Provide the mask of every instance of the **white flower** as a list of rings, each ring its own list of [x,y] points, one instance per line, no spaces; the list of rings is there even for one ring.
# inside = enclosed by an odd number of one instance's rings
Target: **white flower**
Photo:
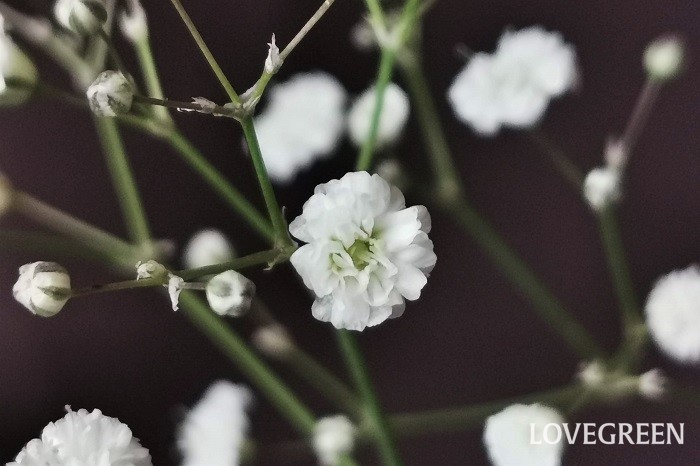
[[[402,314],[405,306],[404,299],[417,300],[436,261],[432,241],[427,237],[431,227],[429,214],[423,205],[406,208],[402,193],[379,176],[361,172],[352,172],[339,179],[317,186],[313,195],[304,205],[302,214],[290,224],[290,232],[297,238],[307,243],[294,252],[290,260],[308,288],[314,291],[316,299],[312,307],[314,317],[323,321],[329,321],[337,328],[361,330]]]
[[[410,105],[408,97],[400,87],[390,82],[385,91],[381,115],[377,131],[376,146],[381,147],[394,143],[399,137],[408,119]],[[370,88],[360,95],[353,104],[348,115],[348,129],[350,138],[355,145],[361,146],[368,137],[371,122],[376,102],[376,92],[374,88]]]
[[[98,116],[112,117],[129,112],[133,101],[134,93],[134,88],[127,78],[121,72],[115,71],[103,71],[89,87],[86,93],[91,110]]]
[[[140,0],[128,0],[128,8],[121,12],[119,19],[119,24],[122,34],[131,42],[135,44],[143,41],[148,38],[148,25],[145,11],[141,4]]]
[[[102,28],[106,21],[108,16],[107,12],[102,1],[98,0],[57,0],[54,6],[54,14],[59,24],[65,28],[77,33],[82,34],[90,35],[95,33]]]
[[[233,270],[228,270],[213,277],[206,285],[206,296],[209,304],[213,311],[220,315],[227,315],[237,317],[246,313],[249,309],[255,293],[255,287],[254,283],[239,273]]]
[[[647,299],[645,310],[647,324],[652,337],[663,352],[681,362],[700,363],[700,267],[695,264],[683,270],[676,270],[658,280]]]
[[[180,308],[178,306],[179,302],[179,296],[182,290],[186,288],[186,284],[184,280],[180,277],[170,273],[167,287],[172,306],[173,311],[176,311]]]
[[[552,98],[561,95],[573,87],[577,78],[576,61],[574,49],[564,42],[559,34],[548,32],[538,27],[532,27],[516,32],[506,31],[501,38],[496,52],[491,55],[483,53],[475,54],[455,79],[448,91],[448,98],[456,116],[482,135],[495,135],[501,127],[526,128],[533,126],[540,120]]]
[[[49,423],[43,430],[41,438],[30,441],[9,466],[152,466],[148,450],[142,447],[137,439],[133,437],[131,430],[117,419],[103,415],[97,408],[91,412],[82,409],[76,412],[67,407],[67,414],[61,419],[53,423]]]
[[[32,92],[32,87],[36,84],[38,77],[38,73],[36,67],[30,59],[13,41],[5,32],[4,27],[4,18],[0,14],[0,106],[9,106],[21,104],[31,96]],[[18,85],[12,86],[8,85],[8,80],[16,80]]]
[[[663,81],[674,78],[682,68],[685,54],[685,50],[683,42],[677,37],[673,35],[667,35],[659,38],[650,43],[644,53],[644,64],[646,71],[651,78],[658,81]]]
[[[639,378],[639,393],[644,397],[651,400],[659,400],[665,395],[668,382],[668,380],[660,369],[652,369],[643,374]]]
[[[0,173],[0,217],[2,217],[12,206],[14,194],[14,190],[12,184],[6,176]]]
[[[183,262],[187,268],[197,268],[231,261],[235,256],[234,248],[224,234],[217,230],[213,229],[206,229],[200,231],[193,235],[185,247],[183,255]]]
[[[483,438],[491,463],[495,466],[556,466],[560,464],[564,446],[564,442],[552,443],[543,441],[543,432],[546,425],[551,424],[562,424],[564,420],[557,410],[538,404],[525,405],[521,404],[514,404],[491,416],[486,420]],[[548,433],[548,438],[554,440],[555,434],[552,428],[552,433]],[[533,435],[535,442],[530,442]]]
[[[297,74],[288,81],[271,88],[268,105],[263,112],[255,118],[255,125],[263,157],[270,176],[276,182],[291,182],[299,171],[309,166],[317,159],[329,155],[335,148],[341,137],[344,126],[344,116],[343,112],[346,100],[346,92],[337,80],[328,74],[321,72],[313,72],[302,74]]]
[[[621,196],[621,189],[620,170],[608,167],[599,167],[591,170],[587,175],[584,181],[583,193],[586,200],[593,210],[600,211],[617,202]]]
[[[595,360],[590,362],[584,362],[580,364],[580,369],[577,376],[580,381],[589,388],[594,389],[601,387],[608,375],[605,366],[599,361]]]
[[[280,57],[280,53],[279,49],[276,44],[274,33],[269,44],[268,42],[268,54],[265,61],[264,68],[265,72],[269,74],[273,74],[277,72],[283,63]]]
[[[163,278],[168,274],[166,267],[154,260],[150,260],[146,262],[139,261],[136,265],[137,276],[137,280],[153,278]]]
[[[67,271],[57,263],[41,261],[23,265],[19,269],[19,277],[12,290],[14,298],[34,314],[44,317],[51,317],[57,314],[63,307],[70,297],[71,293],[70,277]]]
[[[209,387],[203,397],[187,414],[179,429],[177,437],[177,445],[183,456],[182,466],[235,466],[239,464],[240,451],[241,445],[249,429],[249,421],[246,414],[246,410],[252,402],[252,396],[248,388],[225,381],[218,381]]]
[[[344,414],[320,419],[316,422],[313,435],[313,448],[321,464],[325,466],[333,466],[338,465],[339,455],[351,452],[354,446],[356,431],[355,427]]]

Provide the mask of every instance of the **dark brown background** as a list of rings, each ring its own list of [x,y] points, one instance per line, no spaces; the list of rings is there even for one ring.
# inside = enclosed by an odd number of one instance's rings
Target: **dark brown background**
[[[601,163],[606,136],[622,129],[644,78],[640,58],[646,43],[660,33],[676,30],[686,37],[691,54],[698,50],[700,11],[695,1],[476,1],[440,0],[425,20],[426,66],[470,197],[591,331],[611,350],[619,337],[618,316],[593,218],[580,200],[518,133],[507,132],[497,139],[480,139],[455,120],[445,102],[444,92],[461,65],[452,48],[460,42],[475,50],[491,50],[504,27],[538,24],[559,31],[577,47],[584,79],[581,92],[553,103],[542,126],[565,146],[584,170]],[[75,300],[57,319],[35,319],[13,301],[10,291],[19,264],[48,257],[1,252],[0,269],[0,460],[8,460],[49,421],[61,417],[64,405],[99,409],[128,423],[159,464],[174,464],[173,431],[183,405],[191,404],[211,381],[221,377],[243,382],[236,369],[156,293],[139,291]],[[439,261],[420,302],[410,304],[404,317],[362,333],[362,343],[381,397],[390,413],[499,399],[568,383],[580,361],[536,318],[530,308],[495,271],[478,249],[446,218],[434,211],[432,235]],[[665,90],[632,159],[620,221],[636,287],[643,297],[658,276],[699,259],[700,214],[697,67],[692,59],[684,77]],[[40,102],[0,112],[0,165],[16,185],[114,233],[124,234],[118,207],[87,115],[52,102]],[[242,254],[258,250],[264,245],[164,146],[136,133],[126,132],[133,164],[156,235],[183,242],[199,228],[213,226],[228,231]],[[284,45],[317,7],[319,0],[260,0],[252,1],[192,0],[184,2],[236,88],[242,92],[259,74],[270,33],[275,33]],[[566,455],[566,464],[690,465],[700,454],[700,424],[696,411],[638,403],[626,408],[589,410],[578,420],[594,422],[686,422],[686,446],[573,446]],[[376,55],[354,52],[347,35],[363,9],[360,0],[340,0],[285,64],[279,78],[318,67],[336,75],[353,94],[363,90],[374,77]],[[225,97],[167,0],[145,1],[150,16],[154,46],[168,97],[179,99],[202,95],[221,102]],[[341,374],[343,369],[329,325],[314,321],[309,312],[310,300],[288,266],[271,273],[253,273],[260,295],[290,327],[300,343]],[[250,165],[240,149],[240,132],[231,122],[184,114],[177,120],[210,160],[260,205]],[[484,464],[480,430],[414,439],[400,444],[408,465]],[[293,217],[316,184],[341,175],[352,167],[354,151],[345,145],[334,160],[319,164],[290,188],[277,191]],[[261,398],[252,414],[254,438],[267,442],[294,438],[291,431]],[[397,153],[419,173],[425,165],[419,136],[412,122]],[[646,366],[660,366],[684,382],[698,381],[698,370],[675,365],[652,352]],[[107,272],[66,260],[76,284],[89,284],[109,278]],[[290,382],[319,415],[333,411],[291,376]],[[66,81],[42,56],[44,79],[58,84]],[[4,226],[29,226],[14,218],[6,218]]]

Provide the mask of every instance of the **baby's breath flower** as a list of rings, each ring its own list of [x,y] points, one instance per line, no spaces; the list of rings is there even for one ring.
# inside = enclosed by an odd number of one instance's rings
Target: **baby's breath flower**
[[[57,0],[54,6],[54,15],[61,26],[79,34],[90,35],[94,34],[103,27],[107,19],[108,15],[103,3],[101,0]]]
[[[660,369],[652,369],[643,374],[639,378],[639,393],[645,398],[652,400],[659,400],[665,395],[668,382],[668,380]]]
[[[267,58],[266,57],[264,68],[266,73],[273,74],[277,72],[283,63],[280,57],[280,53],[279,49],[276,44],[275,40],[275,36],[273,33],[270,44],[269,42],[268,45],[269,48]]]
[[[57,314],[64,306],[70,297],[71,293],[70,277],[66,269],[54,262],[36,262],[26,264],[19,268],[19,277],[12,290],[14,298],[34,314],[43,317],[51,317]]]
[[[583,193],[586,200],[593,210],[600,211],[617,202],[621,198],[620,179],[620,172],[618,169],[609,167],[599,167],[591,170],[585,178],[584,183]]]
[[[255,125],[265,164],[273,181],[284,183],[291,182],[299,171],[309,166],[318,159],[329,155],[335,148],[341,137],[344,126],[344,108],[346,100],[346,92],[336,79],[324,72],[309,72],[295,75],[288,81],[271,88],[268,102],[264,111],[255,118]]]
[[[67,407],[67,413],[62,419],[48,424],[43,430],[41,438],[30,441],[9,466],[85,466],[89,465],[110,466],[152,466],[151,458],[147,449],[142,447],[137,439],[133,437],[131,430],[117,419],[103,415],[97,408],[91,412],[82,409],[76,412]]]
[[[239,273],[233,270],[228,270],[213,277],[206,285],[206,294],[208,302],[213,311],[220,315],[225,315],[237,317],[243,315],[250,309],[251,303],[255,293],[255,287],[254,283]]]
[[[166,267],[154,260],[148,260],[150,261],[143,262],[139,261],[136,265],[137,276],[137,280],[143,279],[156,278],[165,278],[168,272]]]
[[[120,72],[116,71],[103,71],[89,87],[86,93],[90,107],[94,114],[105,117],[113,117],[122,114],[128,113],[133,102],[134,90],[132,83]]]
[[[681,362],[696,363],[700,362],[700,266],[692,265],[686,269],[673,271],[659,279],[648,296],[645,308],[646,320],[650,334],[660,349],[666,354]]]
[[[525,405],[521,404],[514,404],[491,416],[486,420],[483,438],[491,463],[495,466],[557,466],[561,463],[561,459],[564,446],[563,442],[551,443],[542,441],[544,425],[553,424],[562,424],[564,420],[557,410],[538,404]],[[538,444],[530,442],[533,435],[535,439],[539,439],[542,443]]]
[[[380,147],[392,144],[398,139],[408,119],[410,106],[408,97],[400,87],[390,82],[385,91],[382,110],[377,132],[376,146]],[[358,146],[362,145],[369,135],[369,131],[376,100],[376,92],[374,88],[370,88],[361,94],[354,102],[348,114],[348,131],[352,142]]]
[[[658,81],[665,81],[676,77],[682,68],[685,52],[683,42],[677,36],[669,34],[661,37],[650,43],[644,53],[644,64],[646,71],[651,79]]]
[[[203,397],[187,414],[179,429],[177,437],[177,445],[183,457],[182,466],[234,466],[240,463],[240,448],[249,428],[249,422],[246,412],[252,400],[252,396],[249,390],[245,387],[225,381],[218,381],[209,387]]]
[[[135,44],[143,41],[148,38],[148,25],[145,11],[141,4],[140,0],[128,0],[126,9],[122,11],[119,17],[119,24],[122,34],[131,42]]]
[[[341,415],[319,419],[316,423],[313,436],[313,447],[320,463],[324,466],[334,466],[338,464],[340,455],[350,453],[354,446],[356,432],[356,428],[346,416]]]
[[[297,238],[307,243],[294,252],[290,260],[308,288],[316,294],[312,309],[314,317],[323,321],[329,321],[337,328],[360,330],[403,314],[406,299],[417,300],[436,261],[432,242],[428,237],[431,227],[429,214],[423,206],[406,207],[402,193],[379,176],[361,172],[354,172],[316,187],[314,194],[304,205],[302,214],[290,224],[290,232]]]
[[[183,255],[183,262],[187,268],[197,268],[227,262],[235,258],[235,251],[230,242],[224,234],[218,230],[212,229],[206,229],[200,231],[193,235],[185,247]]]
[[[173,274],[169,274],[169,278],[168,282],[167,287],[171,302],[173,311],[177,311],[179,308],[179,296],[182,291],[185,287],[186,283],[182,278]]]
[[[31,95],[32,89],[36,84],[38,77],[37,69],[31,60],[13,41],[5,32],[4,27],[4,18],[0,14],[0,106],[9,106],[21,104],[27,100]],[[13,86],[7,85],[10,80],[19,81]]]

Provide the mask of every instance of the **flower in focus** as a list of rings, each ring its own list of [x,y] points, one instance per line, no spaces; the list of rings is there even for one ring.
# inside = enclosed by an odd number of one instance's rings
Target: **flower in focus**
[[[249,429],[249,422],[246,411],[252,400],[252,396],[249,390],[245,387],[225,381],[218,381],[209,387],[203,397],[187,414],[179,429],[177,437],[177,445],[183,457],[182,466],[234,466],[239,464],[240,451],[241,445]]]
[[[112,117],[129,112],[133,101],[134,91],[132,84],[121,72],[108,70],[101,73],[89,87],[86,93],[90,107],[94,114],[105,117]]]
[[[168,272],[165,266],[154,260],[149,260],[145,262],[139,261],[136,265],[137,276],[137,280],[154,278],[161,279],[165,278],[167,276]]]
[[[344,108],[347,97],[344,88],[336,79],[324,72],[310,72],[296,75],[286,82],[271,88],[268,105],[263,112],[255,118],[255,125],[265,164],[272,179],[278,182],[291,182],[299,171],[309,166],[317,159],[327,156],[334,150],[342,135],[344,127]]]
[[[235,252],[233,247],[224,234],[217,230],[213,229],[206,229],[200,231],[193,235],[185,247],[183,255],[183,262],[187,268],[198,268],[230,261],[235,258]]]
[[[345,454],[351,452],[354,446],[356,431],[355,427],[347,417],[342,415],[319,419],[315,425],[313,437],[313,447],[321,465],[326,466],[333,466],[337,465],[341,454]]]
[[[429,213],[423,206],[406,207],[402,193],[379,176],[361,172],[354,172],[316,187],[314,194],[304,205],[302,214],[290,224],[290,231],[296,238],[307,243],[294,252],[290,260],[308,288],[317,295],[312,307],[314,317],[323,321],[329,321],[337,328],[359,330],[379,324],[388,318],[402,316],[406,300],[417,300],[436,261],[432,242],[428,237],[431,226]]]
[[[620,172],[618,169],[610,167],[605,167],[601,168],[593,168],[587,175],[584,181],[583,193],[586,200],[593,210],[600,211],[617,202],[621,198],[621,193],[620,184],[621,186]]]
[[[382,111],[377,131],[376,147],[381,147],[396,142],[408,119],[410,105],[408,97],[400,87],[393,83],[389,83],[384,93]],[[348,114],[348,129],[351,140],[356,146],[361,146],[369,136],[369,131],[376,101],[376,92],[373,87],[364,92],[355,100]]]
[[[168,292],[170,298],[173,311],[177,311],[179,308],[179,296],[181,293],[187,286],[186,282],[182,278],[178,276],[170,273],[167,286]]]
[[[31,96],[32,90],[36,83],[38,78],[38,73],[36,67],[30,59],[13,41],[6,33],[4,29],[4,18],[0,14],[0,106],[9,106],[21,104]],[[16,85],[10,85],[9,80],[17,81]]]
[[[46,426],[40,438],[30,441],[9,466],[152,466],[151,458],[147,449],[142,447],[137,439],[133,437],[131,430],[117,419],[103,415],[97,408],[91,412],[82,409],[76,412],[67,407],[67,414],[61,419]]]
[[[501,37],[496,51],[492,54],[476,53],[455,79],[448,91],[448,99],[456,115],[478,133],[485,136],[495,135],[502,126],[517,128],[529,128],[539,122],[552,98],[562,95],[575,85],[577,78],[576,56],[573,47],[565,43],[558,33],[548,32],[540,27],[532,27],[517,31],[506,31]]]
[[[14,298],[34,314],[43,317],[51,317],[57,314],[63,307],[71,296],[70,276],[62,266],[53,262],[40,262],[22,265],[19,269],[19,277],[12,290]]]
[[[251,303],[255,293],[255,286],[253,282],[234,270],[228,270],[213,277],[206,285],[206,296],[209,304],[213,311],[220,315],[227,315],[237,317],[243,315],[250,309]]]
[[[106,10],[102,1],[98,0],[57,0],[54,6],[54,15],[60,25],[67,29],[80,34],[90,35],[94,34],[101,29],[107,20],[108,15]]]
[[[700,361],[700,267],[695,264],[685,269],[674,271],[659,279],[648,296],[645,308],[647,325],[652,338],[663,352],[681,362],[696,363]]]
[[[521,404],[514,404],[491,416],[486,420],[483,438],[491,463],[495,466],[556,466],[560,464],[564,446],[563,441],[553,442],[543,441],[543,435],[544,427],[549,424],[562,424],[564,420],[557,410],[538,404],[525,405]],[[535,442],[530,438],[534,437]]]

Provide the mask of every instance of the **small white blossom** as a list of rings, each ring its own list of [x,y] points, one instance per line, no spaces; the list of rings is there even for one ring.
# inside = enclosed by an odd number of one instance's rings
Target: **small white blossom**
[[[432,242],[428,237],[431,227],[429,214],[423,206],[406,207],[402,193],[379,176],[361,172],[354,172],[316,187],[314,194],[304,205],[302,214],[290,224],[290,233],[307,244],[294,251],[290,259],[306,286],[317,295],[311,310],[315,318],[332,323],[335,327],[359,331],[403,314],[406,300],[417,300],[436,261]]]
[[[91,412],[82,409],[76,412],[67,407],[67,414],[61,419],[46,426],[43,430],[41,438],[30,441],[9,466],[153,466],[147,449],[142,447],[137,439],[133,437],[131,430],[117,419],[103,415],[97,408]]]
[[[644,63],[646,71],[651,78],[658,81],[665,81],[674,78],[682,69],[685,53],[684,43],[677,37],[673,35],[666,35],[651,42],[645,51],[644,56]]]
[[[32,95],[32,87],[36,84],[38,77],[37,69],[31,60],[14,42],[5,32],[4,27],[4,18],[0,14],[0,107],[16,105],[23,103]],[[17,80],[19,85],[12,86],[8,85],[8,80]]]
[[[585,362],[581,364],[579,372],[577,376],[581,383],[592,389],[599,388],[605,380],[607,376],[606,370],[603,364],[599,361],[593,361],[591,362]]]
[[[106,10],[102,1],[98,0],[57,0],[54,6],[54,14],[59,24],[63,27],[79,34],[91,35],[102,29],[107,19],[108,15]]]
[[[19,277],[12,290],[14,298],[34,314],[43,317],[51,317],[57,314],[65,305],[71,295],[70,277],[66,269],[54,262],[35,262],[19,267]]]
[[[164,278],[168,272],[166,267],[154,260],[148,260],[150,261],[143,262],[139,261],[136,265],[137,276],[137,280],[143,279],[156,278]]]
[[[273,33],[270,44],[268,43],[269,50],[265,62],[264,68],[266,73],[273,74],[277,72],[283,63],[280,57],[280,53],[279,49],[276,44],[275,40],[275,36]]]
[[[225,235],[219,231],[214,229],[206,229],[200,231],[193,235],[185,247],[183,255],[183,262],[187,268],[198,268],[230,261],[235,258],[235,250]]]
[[[539,27],[531,27],[518,31],[506,31],[499,40],[498,48],[494,54],[476,53],[457,76],[448,91],[448,98],[453,109],[458,118],[473,128],[477,133],[487,136],[495,135],[502,126],[517,128],[529,128],[539,122],[552,98],[560,96],[573,87],[577,79],[576,56],[573,48],[564,42],[559,34],[546,31]]]
[[[586,200],[593,210],[600,211],[617,202],[621,196],[621,186],[620,172],[618,169],[607,167],[599,167],[591,170],[587,175],[584,181],[583,193]]]
[[[145,11],[141,4],[140,0],[128,0],[127,5],[129,6],[119,15],[119,24],[122,34],[132,43],[136,44],[145,40],[148,38],[148,25]]]
[[[660,369],[652,369],[643,374],[639,378],[639,393],[645,398],[652,400],[659,400],[665,395],[668,382],[668,380]]]
[[[177,311],[179,308],[179,296],[182,290],[185,289],[186,285],[185,281],[180,277],[170,273],[167,287],[171,302],[173,311]]]
[[[277,358],[282,357],[290,352],[294,347],[294,343],[285,328],[278,324],[271,324],[260,327],[254,331],[251,337],[252,343],[257,350],[269,357]]]
[[[213,311],[220,315],[225,315],[237,317],[243,315],[250,309],[251,303],[255,293],[255,287],[254,283],[239,273],[233,270],[228,270],[213,277],[206,285],[206,296],[209,304]]]
[[[549,424],[562,424],[564,420],[557,410],[538,404],[525,405],[521,404],[514,404],[491,416],[486,420],[483,438],[491,463],[495,466],[560,466],[564,446],[564,442],[551,443],[542,441],[544,427]],[[542,443],[536,444],[531,442],[531,435]],[[531,423],[535,425],[531,434]],[[549,438],[553,440],[553,432]]]
[[[203,397],[187,414],[179,429],[177,437],[177,446],[183,456],[182,466],[237,466],[240,461],[240,448],[249,428],[249,422],[246,412],[252,400],[252,396],[249,390],[245,387],[225,381],[218,381],[209,387]]]
[[[356,432],[356,428],[346,416],[341,415],[319,419],[316,423],[313,436],[313,447],[320,463],[324,466],[334,466],[338,464],[340,455],[350,453],[354,446]]]
[[[0,217],[2,217],[12,206],[14,194],[14,190],[12,184],[9,180],[4,174],[0,173]]]
[[[381,115],[378,126],[376,144],[379,148],[394,143],[399,137],[408,119],[410,106],[408,96],[400,87],[390,82],[385,91]],[[364,92],[355,100],[348,114],[348,130],[350,138],[355,145],[361,146],[368,137],[373,114],[376,102],[376,92],[373,87]]]
[[[112,117],[129,112],[133,103],[134,89],[131,83],[121,72],[115,71],[103,71],[89,87],[86,93],[90,107],[94,114],[105,117]]]
[[[267,105],[264,111],[255,118],[255,125],[261,149],[268,172],[273,181],[284,183],[290,183],[299,171],[309,166],[318,159],[328,156],[336,147],[342,135],[344,127],[344,110],[346,99],[346,91],[336,79],[324,72],[312,72],[295,75],[287,82],[272,87]]]
[[[646,320],[650,334],[655,342],[664,353],[681,362],[696,363],[700,362],[700,267],[695,264],[685,269],[674,271],[658,280],[648,297],[645,308]]]

